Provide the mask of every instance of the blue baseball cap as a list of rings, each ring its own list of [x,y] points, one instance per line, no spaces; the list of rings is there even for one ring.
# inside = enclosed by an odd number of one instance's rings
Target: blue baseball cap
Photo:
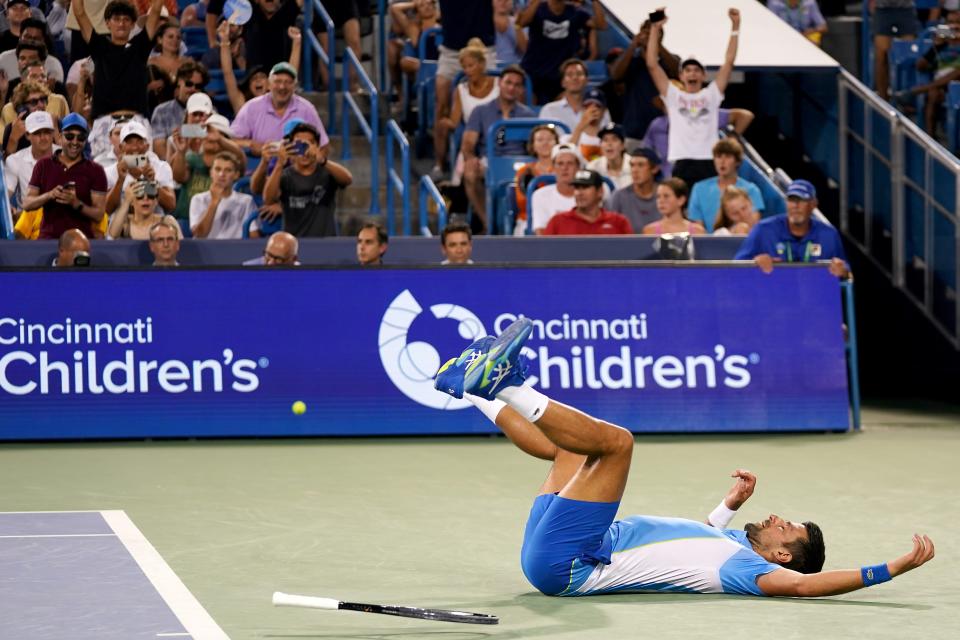
[[[283,138],[290,138],[299,131],[309,131],[319,142],[319,132],[315,126],[299,118],[294,118],[285,124],[283,130]]]
[[[606,100],[603,91],[598,88],[590,88],[584,95],[583,102],[584,106],[588,103],[593,102],[598,104],[605,109],[606,105]]]
[[[809,200],[816,199],[816,190],[812,183],[806,180],[801,179],[797,180],[794,180],[789,186],[786,192],[786,197],[796,197],[805,200]]]
[[[86,119],[78,113],[72,112],[63,118],[61,122],[61,130],[65,130],[69,128],[78,127],[85,131],[89,131],[89,128]]]

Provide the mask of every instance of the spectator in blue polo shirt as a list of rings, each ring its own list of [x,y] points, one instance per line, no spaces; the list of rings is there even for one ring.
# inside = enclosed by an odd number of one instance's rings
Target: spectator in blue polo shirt
[[[734,260],[753,260],[764,273],[771,273],[775,262],[807,262],[830,261],[830,272],[838,277],[845,277],[850,273],[840,236],[834,227],[813,217],[817,204],[816,191],[813,185],[805,180],[794,180],[786,191],[787,213],[761,220],[751,231],[735,255]]]
[[[480,219],[482,233],[486,226],[485,213],[485,175],[487,154],[525,156],[527,152],[524,141],[495,141],[496,146],[488,146],[485,135],[489,127],[499,120],[537,116],[533,110],[519,101],[525,82],[526,74],[518,65],[511,65],[502,70],[499,82],[499,97],[491,102],[475,107],[465,127],[461,148],[464,158],[464,180],[465,190],[475,216]]]

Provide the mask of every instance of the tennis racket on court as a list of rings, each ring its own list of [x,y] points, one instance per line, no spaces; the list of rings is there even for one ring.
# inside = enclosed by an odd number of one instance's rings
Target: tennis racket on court
[[[490,614],[400,606],[354,603],[338,601],[332,598],[316,597],[275,592],[271,600],[275,606],[303,607],[330,610],[344,610],[437,621],[473,624],[482,624],[491,625],[499,623],[499,618]]]

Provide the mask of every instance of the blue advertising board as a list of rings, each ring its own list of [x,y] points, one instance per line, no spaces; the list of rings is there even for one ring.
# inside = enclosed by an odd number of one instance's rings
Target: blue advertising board
[[[530,317],[536,326],[526,348],[532,382],[547,395],[637,432],[714,432],[848,429],[849,419],[840,298],[837,280],[821,267],[778,268],[769,276],[752,267],[694,266],[629,266],[425,268],[407,269],[32,271],[0,272],[0,439],[488,433],[496,429],[466,403],[432,390],[432,376],[441,363],[479,335],[500,333],[516,316]],[[296,400],[307,404],[302,416],[290,411]]]

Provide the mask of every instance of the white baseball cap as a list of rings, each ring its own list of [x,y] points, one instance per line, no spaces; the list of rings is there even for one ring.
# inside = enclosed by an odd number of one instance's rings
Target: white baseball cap
[[[561,142],[553,147],[551,153],[551,160],[555,160],[560,154],[568,153],[574,156],[582,168],[585,164],[584,159],[577,145],[567,142]]]
[[[120,134],[120,141],[126,140],[126,138],[132,135],[138,136],[147,141],[149,141],[150,138],[146,128],[143,124],[135,120],[131,120],[122,127]]]
[[[214,113],[214,109],[211,98],[206,93],[196,93],[190,96],[186,104],[186,114],[201,112],[208,114]]]
[[[210,127],[217,129],[222,134],[228,137],[232,137],[229,120],[224,116],[220,114],[211,114],[204,124],[209,128]]]
[[[25,120],[26,131],[31,134],[43,129],[54,130],[54,124],[51,115],[45,111],[36,111],[29,114]]]

